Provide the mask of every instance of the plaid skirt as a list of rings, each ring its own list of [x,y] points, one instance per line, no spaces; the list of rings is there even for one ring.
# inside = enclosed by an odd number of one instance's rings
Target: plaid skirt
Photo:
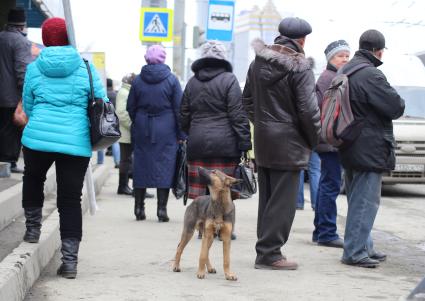
[[[240,159],[238,158],[209,158],[207,159],[195,160],[187,162],[188,167],[188,171],[189,189],[188,198],[193,199],[199,196],[206,195],[207,193],[207,186],[201,183],[198,171],[199,167],[205,168],[211,170],[215,169],[220,171],[230,176],[234,177],[235,169],[239,163]],[[232,199],[238,198],[232,192]]]

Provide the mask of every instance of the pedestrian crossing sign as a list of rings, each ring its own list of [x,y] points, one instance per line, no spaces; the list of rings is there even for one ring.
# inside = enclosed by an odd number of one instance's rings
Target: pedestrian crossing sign
[[[172,40],[173,24],[173,10],[165,8],[143,7],[141,8],[140,31],[140,40],[142,41],[159,42],[170,41]]]

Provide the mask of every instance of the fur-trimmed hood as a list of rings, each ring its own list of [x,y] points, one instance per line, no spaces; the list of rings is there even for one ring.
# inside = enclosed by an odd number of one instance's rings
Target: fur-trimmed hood
[[[196,78],[201,81],[208,81],[212,79],[222,73],[227,72],[232,72],[232,67],[230,63],[226,60],[214,58],[206,57],[208,58],[201,58],[195,61],[191,66],[192,70],[195,74]]]
[[[280,70],[285,73],[289,71],[296,72],[302,72],[308,70],[312,68],[312,64],[310,60],[306,58],[300,45],[293,40],[283,37],[279,37],[282,39],[274,42],[279,42],[272,45],[267,45],[260,39],[256,39],[252,42],[252,46],[255,52],[257,57],[261,58],[273,65],[276,64],[285,68]]]

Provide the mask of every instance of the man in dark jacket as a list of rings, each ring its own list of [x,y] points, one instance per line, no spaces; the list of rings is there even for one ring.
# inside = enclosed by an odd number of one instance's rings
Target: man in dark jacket
[[[344,73],[361,64],[367,65],[349,77],[350,99],[351,106],[355,120],[363,120],[363,126],[360,134],[352,145],[340,150],[341,161],[345,171],[348,208],[342,262],[349,265],[371,268],[378,266],[380,261],[386,260],[386,255],[374,250],[372,240],[370,235],[379,206],[381,190],[382,173],[394,169],[395,165],[395,156],[394,151],[395,141],[393,131],[392,120],[399,118],[404,112],[404,101],[390,85],[381,71],[376,68],[382,64],[381,60],[385,47],[385,38],[378,30],[368,30],[361,35],[359,43],[359,49],[355,54],[352,60],[342,69]]]
[[[280,249],[287,241],[295,214],[300,171],[306,168],[312,148],[316,146],[319,140],[320,128],[320,116],[315,93],[315,81],[309,60],[305,58],[303,49],[305,38],[312,30],[310,25],[304,20],[297,18],[284,18],[279,26],[280,35],[275,40],[275,45],[266,45],[260,41],[256,41],[254,45],[256,56],[249,69],[243,95],[243,103],[250,119],[254,125],[255,158],[258,165],[259,201],[257,228],[256,258],[255,267],[261,269],[272,269],[281,270],[296,269],[298,264],[286,260]]]
[[[4,160],[12,163],[11,172],[23,172],[15,166],[18,159],[21,147],[21,129],[13,123],[13,119],[14,113],[18,104],[21,99],[22,91],[27,64],[31,62],[31,45],[23,32],[26,24],[26,18],[24,9],[20,8],[16,8],[9,11],[7,24],[4,30],[0,34],[0,131],[0,161]]]

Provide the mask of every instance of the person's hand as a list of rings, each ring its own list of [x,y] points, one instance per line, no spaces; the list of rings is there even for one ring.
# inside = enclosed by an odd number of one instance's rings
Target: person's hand
[[[185,140],[178,140],[178,143],[181,144],[185,143],[187,141]]]

